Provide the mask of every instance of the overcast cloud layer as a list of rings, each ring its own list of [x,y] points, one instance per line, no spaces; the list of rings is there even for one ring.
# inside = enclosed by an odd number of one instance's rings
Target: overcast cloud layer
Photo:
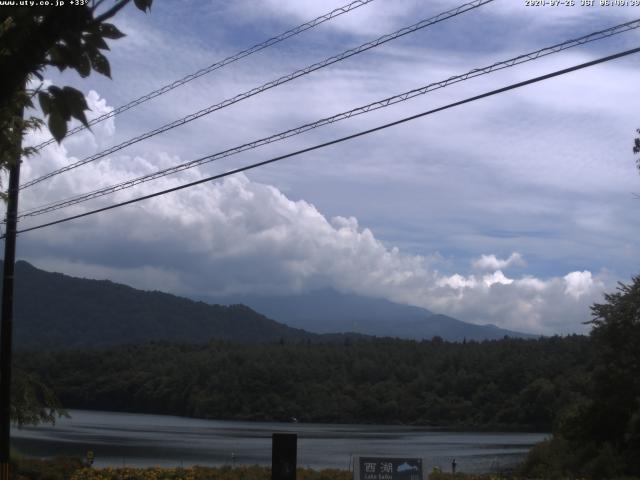
[[[631,193],[640,189],[630,148],[637,119],[637,58],[631,58],[467,106],[253,172],[19,237],[19,255],[40,267],[193,296],[258,292],[278,294],[329,287],[424,307],[475,323],[490,323],[516,330],[548,334],[586,331],[590,305],[637,271],[638,202]],[[25,191],[21,200],[25,208],[125,180],[292,127],[372,101],[630,19],[635,9],[546,9],[535,11],[514,7],[514,2],[497,0],[485,7],[316,73]],[[185,2],[192,8],[173,10],[161,5],[146,17],[131,9],[118,20],[128,37],[112,44],[113,83],[95,76],[83,82],[49,73],[54,84],[72,83],[85,90],[94,115],[341,4],[306,3],[268,1],[255,8],[255,2]],[[32,178],[303,66],[454,6],[452,2],[376,1],[340,19],[184,87],[43,152],[43,156],[25,161],[22,178]],[[636,32],[450,87],[407,103],[334,125],[216,164],[184,172],[92,203],[91,208],[145,194],[370,127],[504,85],[630,47],[638,38]],[[57,218],[59,214],[23,222],[26,226]],[[77,206],[64,213],[79,213],[86,207]],[[47,138],[40,132],[30,142]]]

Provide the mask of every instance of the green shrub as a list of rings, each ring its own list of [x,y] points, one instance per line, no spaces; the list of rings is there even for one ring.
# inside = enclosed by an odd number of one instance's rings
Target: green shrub
[[[75,457],[58,457],[46,460],[25,458],[18,456],[14,456],[12,460],[11,476],[17,480],[69,480],[75,472],[83,467],[81,458]]]

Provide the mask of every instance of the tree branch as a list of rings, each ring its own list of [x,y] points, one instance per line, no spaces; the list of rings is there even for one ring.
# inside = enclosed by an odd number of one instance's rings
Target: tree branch
[[[131,1],[129,0],[120,0],[111,8],[94,19],[93,23],[98,24],[112,17]]]
[[[32,99],[37,95],[44,85],[44,82],[41,82],[39,86],[38,84],[38,87],[32,90],[27,90],[27,92],[29,99]]]
[[[93,12],[94,10],[94,13],[105,0],[98,0],[96,1],[94,0],[91,8]]]

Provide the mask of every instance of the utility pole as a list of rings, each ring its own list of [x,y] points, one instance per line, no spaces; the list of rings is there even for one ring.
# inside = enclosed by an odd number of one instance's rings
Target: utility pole
[[[10,440],[11,388],[12,352],[13,302],[17,219],[20,167],[20,154],[22,142],[22,128],[17,135],[17,156],[9,167],[9,183],[7,203],[4,261],[3,266],[2,302],[0,334],[0,480],[9,480]],[[18,118],[22,119],[23,111],[21,107]],[[19,128],[15,124],[14,129]]]

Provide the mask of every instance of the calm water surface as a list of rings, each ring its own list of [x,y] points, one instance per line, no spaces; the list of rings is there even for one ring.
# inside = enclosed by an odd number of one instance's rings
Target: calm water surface
[[[12,430],[13,446],[23,454],[40,457],[60,455],[83,455],[89,450],[95,452],[95,466],[172,466],[250,464],[271,465],[271,435],[275,432],[289,432],[298,434],[298,465],[316,468],[332,468],[349,469],[352,455],[382,456],[389,455],[424,457],[429,471],[434,465],[449,470],[451,459],[456,458],[458,471],[475,472],[490,472],[509,467],[521,460],[533,444],[543,440],[548,435],[535,433],[475,433],[434,431],[423,428],[396,426],[352,425],[215,421],[169,416],[70,410],[71,418],[59,420],[55,426],[26,427]]]

